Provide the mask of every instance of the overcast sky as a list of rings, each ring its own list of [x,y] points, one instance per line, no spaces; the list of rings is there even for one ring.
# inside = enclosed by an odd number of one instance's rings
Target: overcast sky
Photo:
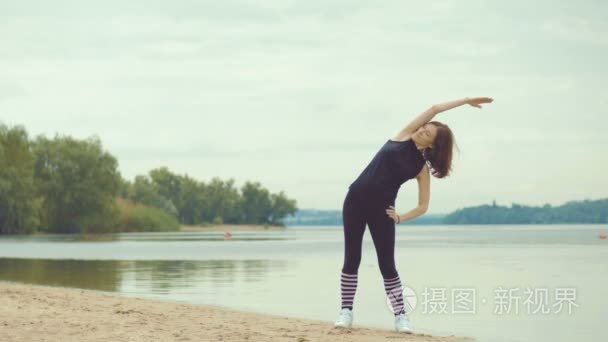
[[[443,213],[496,200],[498,204],[559,205],[568,200],[608,198],[608,110],[608,6],[606,1],[319,1],[260,0],[256,1],[0,1],[0,121],[10,126],[24,125],[30,136],[64,134],[83,139],[97,134],[106,149],[118,159],[120,172],[127,180],[161,166],[203,181],[234,178],[239,187],[246,181],[258,181],[272,192],[285,191],[302,208],[341,209],[346,190],[382,145],[414,117],[433,104],[465,97],[488,96],[495,100],[481,109],[465,105],[435,117],[453,129],[460,152],[455,152],[453,176],[443,179],[432,178],[430,213]],[[401,186],[396,206],[402,213],[417,203],[417,183],[413,179]]]

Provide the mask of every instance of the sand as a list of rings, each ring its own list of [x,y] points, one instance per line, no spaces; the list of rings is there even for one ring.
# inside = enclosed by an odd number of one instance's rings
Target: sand
[[[299,342],[314,341],[473,341],[462,337],[437,337],[421,334],[406,335],[387,330],[359,327],[355,323],[351,329],[333,328],[333,322],[310,320],[238,311],[219,307],[187,304],[121,296],[117,294],[97,291],[4,282],[0,281],[0,342],[37,341],[77,341],[81,342],[98,341],[283,341]]]

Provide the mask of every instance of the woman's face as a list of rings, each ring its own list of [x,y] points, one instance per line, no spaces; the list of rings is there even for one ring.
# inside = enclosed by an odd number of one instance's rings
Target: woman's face
[[[426,146],[432,146],[432,145],[437,134],[437,128],[435,125],[427,123],[419,128],[414,134],[415,137],[419,144]]]

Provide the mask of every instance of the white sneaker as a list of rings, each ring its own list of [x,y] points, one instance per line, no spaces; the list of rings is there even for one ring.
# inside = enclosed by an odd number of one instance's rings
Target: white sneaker
[[[398,332],[402,333],[411,334],[413,333],[411,327],[408,317],[403,313],[396,316],[395,317],[395,330]]]
[[[334,326],[340,328],[349,328],[352,326],[353,316],[353,311],[347,308],[343,308],[340,312],[339,318],[335,321]]]

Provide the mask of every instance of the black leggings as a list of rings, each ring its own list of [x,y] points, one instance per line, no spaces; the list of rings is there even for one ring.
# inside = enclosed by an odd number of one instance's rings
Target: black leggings
[[[395,241],[395,223],[393,219],[387,215],[386,210],[389,206],[394,205],[395,201],[391,198],[382,198],[381,196],[362,193],[349,189],[344,201],[342,213],[343,217],[344,244],[344,260],[342,272],[348,274],[357,274],[361,259],[362,245],[362,241],[367,223],[375,247],[380,271],[384,279],[389,279],[397,277],[398,273],[396,269],[394,257]]]

